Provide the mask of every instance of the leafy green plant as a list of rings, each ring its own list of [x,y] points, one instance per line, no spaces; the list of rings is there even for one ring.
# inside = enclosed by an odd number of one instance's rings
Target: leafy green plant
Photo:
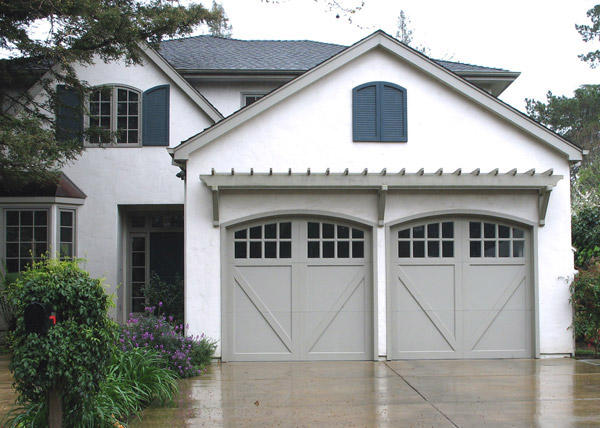
[[[161,302],[161,309],[162,313],[170,314],[177,323],[182,323],[184,319],[184,286],[183,279],[177,276],[171,281],[164,281],[154,272],[152,272],[144,290],[144,296],[148,299],[149,307],[158,307]]]
[[[571,295],[570,300],[573,306],[573,327],[575,335],[577,341],[582,341],[593,347],[596,355],[598,355],[600,348],[600,269],[597,265],[586,271],[580,271],[575,277],[570,287]]]
[[[16,308],[8,301],[7,287],[18,278],[18,273],[6,273],[6,266],[3,271],[0,268],[0,313],[9,331],[16,329]]]
[[[80,417],[84,410],[86,397],[94,396],[99,392],[100,384],[105,378],[116,347],[117,325],[108,318],[107,311],[111,302],[100,281],[79,268],[76,261],[43,260],[21,274],[8,288],[8,302],[15,307],[17,317],[16,328],[9,336],[12,358],[9,367],[13,374],[19,404],[42,403],[45,399],[47,391],[56,386],[62,387],[64,408],[68,410],[65,415],[65,426],[79,426]],[[26,332],[23,313],[26,305],[37,301],[55,309],[59,320],[45,336]]]
[[[164,362],[158,353],[145,349],[133,349],[126,352],[119,350],[115,352],[108,370],[106,379],[101,382],[98,394],[90,397],[83,404],[80,411],[69,417],[78,419],[77,426],[100,427],[112,428],[124,425],[127,420],[139,414],[144,407],[153,402],[165,403],[172,400],[177,392],[176,375],[164,366]],[[46,425],[46,415],[47,411],[45,401],[29,403],[11,414],[4,426],[11,427],[42,426]]]
[[[190,355],[192,364],[196,367],[202,368],[210,365],[212,359],[214,355],[217,345],[217,341],[213,339],[208,338],[202,334],[201,334],[199,339],[192,342],[192,345]]]
[[[591,261],[596,258],[600,257],[600,205],[592,205],[583,207],[574,214],[572,220],[572,241],[573,245],[576,249],[575,259],[575,263],[577,267],[587,268]]]

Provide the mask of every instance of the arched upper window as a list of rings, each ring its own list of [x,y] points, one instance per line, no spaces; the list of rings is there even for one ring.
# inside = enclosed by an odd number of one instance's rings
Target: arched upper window
[[[353,88],[353,141],[407,142],[407,102],[406,89],[390,82],[369,82]]]
[[[166,84],[153,87],[142,92],[134,88],[123,85],[111,85],[101,85],[94,89],[87,95],[84,109],[82,103],[82,98],[77,91],[64,85],[57,85],[56,131],[57,139],[62,141],[75,138],[83,141],[83,126],[87,127],[90,132],[87,142],[92,145],[105,144],[115,146],[169,146],[170,100],[170,85]],[[94,132],[94,130],[108,131],[110,132]]]
[[[131,88],[115,86],[105,86],[92,91],[89,98],[89,127],[109,131],[111,133],[98,133],[90,137],[90,144],[96,144],[139,145],[141,140],[141,92]]]

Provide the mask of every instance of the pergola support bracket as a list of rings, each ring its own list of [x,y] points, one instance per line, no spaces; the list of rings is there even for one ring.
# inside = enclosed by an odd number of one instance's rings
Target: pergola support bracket
[[[538,197],[538,206],[539,226],[542,227],[545,225],[545,221],[550,195],[552,190],[552,186],[545,186],[545,188],[539,190]]]

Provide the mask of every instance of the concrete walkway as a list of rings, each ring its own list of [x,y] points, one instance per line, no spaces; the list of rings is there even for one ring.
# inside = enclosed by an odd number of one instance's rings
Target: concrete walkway
[[[16,394],[13,389],[12,386],[13,379],[8,368],[10,360],[9,355],[0,355],[0,420],[8,411],[14,407],[16,398]]]
[[[546,360],[506,360],[355,362],[259,363],[232,363],[213,365],[206,376],[180,381],[180,395],[175,407],[146,409],[142,422],[132,423],[133,427],[257,427],[270,426],[285,427],[308,426],[345,427],[349,426],[412,427],[581,427],[600,426],[600,365],[567,359]]]

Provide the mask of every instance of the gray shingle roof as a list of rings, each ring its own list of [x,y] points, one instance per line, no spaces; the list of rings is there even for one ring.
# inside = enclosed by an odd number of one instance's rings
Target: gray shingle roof
[[[159,53],[174,67],[179,70],[260,71],[305,71],[315,66],[347,48],[348,46],[304,40],[289,41],[285,40],[239,40],[203,35],[161,42]],[[507,72],[507,70],[442,60],[434,60],[444,67],[456,73],[481,72]]]

